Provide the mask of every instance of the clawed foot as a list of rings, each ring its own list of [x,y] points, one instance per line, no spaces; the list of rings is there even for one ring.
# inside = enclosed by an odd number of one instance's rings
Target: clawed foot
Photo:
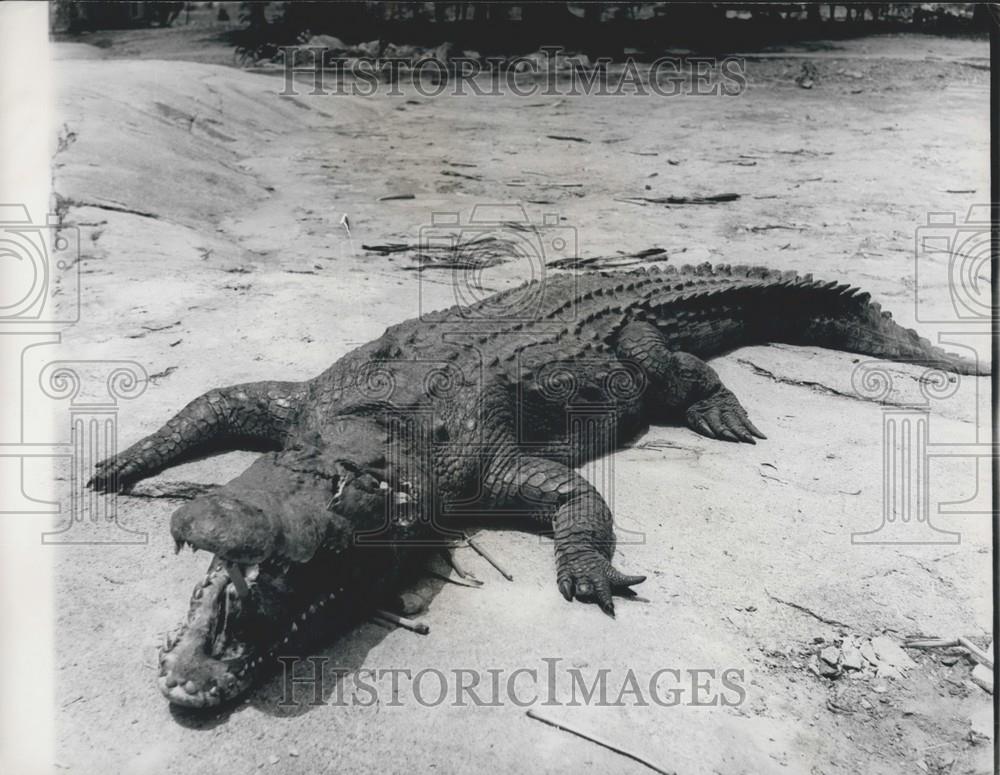
[[[597,602],[605,613],[614,617],[613,593],[634,594],[630,587],[644,581],[646,577],[642,575],[626,575],[615,569],[607,559],[594,549],[567,557],[560,558],[557,564],[557,583],[560,591],[566,600],[570,601],[574,598],[586,602]]]
[[[745,410],[732,392],[725,388],[721,388],[710,396],[691,405],[686,412],[686,423],[695,431],[707,437],[735,442],[756,443],[754,437],[765,439],[766,437],[749,419]]]
[[[120,455],[110,457],[96,464],[94,473],[85,486],[98,492],[125,492],[138,478],[138,467],[133,459]]]

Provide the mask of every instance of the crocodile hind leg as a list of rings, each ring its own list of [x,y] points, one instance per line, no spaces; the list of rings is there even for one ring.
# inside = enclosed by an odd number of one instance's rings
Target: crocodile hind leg
[[[653,410],[682,417],[688,426],[705,437],[755,444],[755,438],[766,438],[749,419],[745,410],[733,393],[723,385],[714,369],[694,355],[670,350],[664,337],[653,324],[635,321],[625,326],[619,334],[617,342],[617,355],[623,360],[634,362],[642,368],[652,383]]]
[[[485,492],[497,506],[520,504],[527,506],[540,518],[550,522],[554,533],[558,588],[567,600],[596,601],[607,614],[614,615],[613,592],[621,592],[645,580],[645,576],[624,574],[611,565],[615,543],[612,514],[601,495],[580,475],[561,463],[512,451],[506,455],[498,455],[489,467],[483,482]]]
[[[188,459],[242,448],[277,449],[284,443],[292,418],[306,391],[306,383],[266,381],[215,389],[193,400],[157,431],[134,444],[124,451],[97,464],[95,473],[87,485],[98,491],[123,491],[138,481]]]

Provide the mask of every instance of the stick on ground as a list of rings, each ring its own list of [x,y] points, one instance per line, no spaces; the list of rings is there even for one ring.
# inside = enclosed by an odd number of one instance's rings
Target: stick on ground
[[[469,588],[477,589],[483,587],[483,582],[476,580],[465,579],[467,580],[456,579],[437,572],[432,570],[428,570],[427,573],[432,576],[442,580],[446,582]]]
[[[482,586],[482,582],[473,574],[464,567],[459,561],[456,555],[455,547],[445,547],[443,550],[444,558],[460,577],[469,581],[478,586]]]
[[[513,576],[500,565],[497,560],[490,555],[487,551],[472,538],[466,535],[465,538],[469,546],[472,548],[491,564],[495,569],[509,581],[513,581]]]
[[[534,709],[528,709],[525,714],[530,718],[540,721],[553,727],[567,732],[606,748],[641,764],[662,775],[676,775],[675,772],[666,770],[639,755],[626,750],[616,745],[604,740],[570,727],[563,722],[559,722],[544,716]]]
[[[392,613],[381,609],[376,609],[373,614],[381,619],[419,634],[425,635],[429,633],[430,629],[428,625]]]

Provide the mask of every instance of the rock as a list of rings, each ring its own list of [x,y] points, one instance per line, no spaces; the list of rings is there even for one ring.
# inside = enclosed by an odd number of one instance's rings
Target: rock
[[[888,691],[888,685],[884,682],[873,684],[872,691],[879,694],[882,694]]]
[[[874,707],[871,702],[864,697],[862,697],[859,702],[862,708],[867,709],[865,710],[870,710]]]
[[[940,657],[940,663],[946,666],[952,666],[956,664],[960,658],[959,656],[955,655],[944,655]]]
[[[840,674],[840,669],[835,665],[828,664],[824,658],[823,660],[819,660],[818,667],[819,673],[823,676],[829,678],[834,678]]]
[[[878,660],[876,653],[870,641],[864,641],[860,647],[860,654],[869,663],[877,666]]]
[[[871,640],[871,643],[880,664],[887,664],[899,669],[904,670],[912,668],[916,666],[912,659],[904,652],[902,648],[886,636],[880,636]]]
[[[844,669],[857,670],[861,670],[864,664],[862,655],[859,649],[852,645],[849,645],[842,649],[841,665]]]
[[[359,44],[356,46],[352,47],[352,53],[355,53],[359,56],[369,58],[374,58],[378,56],[380,49],[380,42],[378,39]]]
[[[987,706],[979,709],[970,716],[970,732],[975,737],[990,739],[993,737],[993,730],[992,709]]]
[[[833,666],[837,666],[840,660],[841,650],[833,646],[829,646],[822,650],[819,655],[823,661]]]
[[[320,47],[332,52],[338,53],[348,51],[350,47],[337,37],[329,35],[316,35],[308,39],[307,45],[310,47]]]

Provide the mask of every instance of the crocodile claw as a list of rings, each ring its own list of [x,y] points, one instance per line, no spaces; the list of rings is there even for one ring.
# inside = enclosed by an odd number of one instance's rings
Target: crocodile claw
[[[138,468],[130,458],[117,455],[98,462],[95,466],[95,474],[86,482],[86,487],[95,491],[107,493],[114,492],[124,492],[135,482]]]
[[[749,419],[745,410],[732,392],[725,388],[721,388],[710,396],[691,405],[686,412],[686,421],[691,428],[700,434],[710,438],[755,444],[755,437],[762,439],[767,438]]]
[[[562,595],[567,601],[578,600],[586,602],[596,602],[607,615],[614,617],[613,594],[634,594],[629,588],[644,581],[646,577],[642,575],[628,575],[617,570],[609,561],[596,551],[588,551],[571,557],[561,558],[558,563],[557,584]]]

